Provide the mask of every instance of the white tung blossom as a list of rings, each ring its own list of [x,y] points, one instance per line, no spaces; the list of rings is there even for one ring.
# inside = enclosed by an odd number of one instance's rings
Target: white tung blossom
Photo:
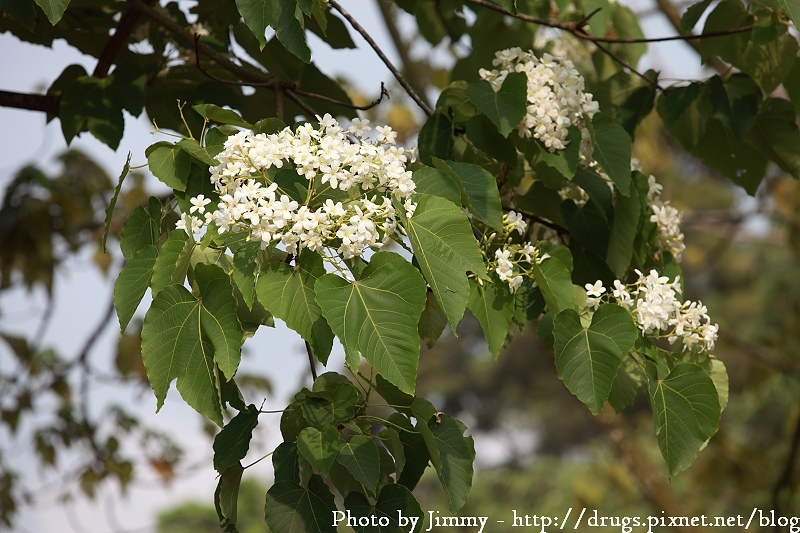
[[[568,143],[567,138],[569,126],[576,126],[580,129],[582,138],[580,153],[585,160],[591,159],[592,147],[589,133],[584,124],[585,117],[591,118],[599,109],[591,94],[584,92],[584,80],[570,60],[561,60],[546,53],[540,58],[534,55],[532,51],[525,52],[517,47],[497,52],[493,64],[496,68],[492,70],[480,69],[479,75],[498,90],[508,75],[513,72],[523,72],[527,78],[527,113],[518,128],[520,136],[538,138],[551,152],[564,149]]]
[[[397,222],[392,197],[402,201],[407,216],[411,216],[416,206],[410,199],[416,188],[410,172],[405,169],[408,158],[404,149],[395,145],[396,133],[388,126],[379,126],[376,143],[364,137],[370,129],[369,121],[356,119],[346,132],[331,115],[320,116],[318,128],[306,123],[293,130],[288,127],[278,133],[268,135],[242,131],[228,138],[221,153],[216,156],[218,164],[210,168],[211,180],[220,199],[213,211],[205,208],[212,201],[202,195],[191,199],[190,212],[182,216],[177,226],[192,234],[198,233],[204,225],[214,224],[218,233],[245,233],[248,239],[260,241],[262,248],[280,244],[290,253],[295,254],[305,247],[314,251],[331,246],[345,259],[360,256],[366,248],[379,248],[394,232]],[[271,169],[292,169],[309,182],[307,197],[303,203],[293,199],[271,179]],[[347,200],[335,201],[330,198],[320,205],[310,206],[314,196],[330,189],[350,192]]]
[[[663,334],[671,344],[681,342],[685,351],[698,347],[710,352],[714,349],[719,329],[718,324],[712,324],[706,308],[701,302],[681,301],[681,290],[679,277],[670,282],[668,277],[659,275],[656,270],[651,270],[647,275],[637,270],[638,279],[633,285],[625,285],[619,280],[615,280],[610,295],[617,304],[631,311],[638,327],[644,335]],[[596,310],[607,291],[600,280],[593,284],[586,284],[588,306]],[[605,299],[611,299],[607,293]]]
[[[682,254],[685,249],[684,239],[684,235],[681,230],[682,214],[678,209],[670,205],[669,201],[664,201],[661,199],[662,185],[658,184],[654,176],[650,176],[648,179],[649,188],[648,197],[652,214],[648,220],[655,223],[659,232],[659,244],[661,248],[669,252],[677,261],[681,260]]]

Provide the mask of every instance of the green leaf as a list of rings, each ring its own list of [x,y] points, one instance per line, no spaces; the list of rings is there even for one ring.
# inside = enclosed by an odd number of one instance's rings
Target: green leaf
[[[686,10],[681,19],[681,28],[684,33],[687,33],[691,32],[707,9],[711,4],[713,0],[703,0],[691,6]]]
[[[450,511],[455,514],[466,502],[472,485],[473,469],[473,464],[475,457],[474,442],[472,436],[463,436],[467,428],[461,421],[447,414],[440,414],[428,420],[428,427],[432,433],[438,456],[434,462],[440,482],[448,498]]]
[[[728,404],[729,396],[729,379],[726,367],[723,362],[713,356],[709,356],[710,365],[710,369],[709,373],[718,393],[720,408],[720,412],[724,411]]]
[[[214,157],[220,152],[222,147],[218,145],[206,146],[201,146],[199,142],[193,139],[182,139],[177,144],[184,152],[188,154],[196,160],[201,162],[205,165],[211,166],[215,166],[219,163]]]
[[[343,442],[336,460],[350,472],[358,482],[362,484],[371,494],[376,494],[380,470],[380,458],[377,446],[370,436],[362,435],[355,435],[348,442]]]
[[[214,452],[213,463],[216,471],[222,474],[245,457],[249,449],[252,433],[258,424],[259,411],[254,405],[249,405],[246,410],[240,412],[224,426],[222,430],[214,437],[213,448]]]
[[[480,323],[488,343],[490,352],[496,360],[505,343],[510,327],[514,312],[514,301],[512,296],[505,287],[493,282],[480,283],[470,278],[470,292],[468,306]]]
[[[516,167],[518,155],[514,145],[513,139],[504,138],[493,125],[490,119],[482,114],[478,114],[469,119],[465,125],[466,136],[473,145],[479,150],[483,152],[490,158],[492,158],[511,167]]]
[[[450,159],[453,155],[454,148],[453,135],[453,124],[451,120],[443,110],[436,110],[426,121],[422,126],[418,135],[418,143],[419,157],[420,161],[426,165],[433,165],[433,158],[446,159]]]
[[[273,453],[272,458],[275,482],[286,481],[299,481],[298,448],[294,442],[282,442],[276,448]]]
[[[36,3],[43,11],[52,25],[56,25],[62,17],[67,8],[70,0],[35,0]]]
[[[552,152],[543,147],[540,150],[540,155],[544,163],[552,168],[558,170],[561,175],[568,180],[572,180],[577,170],[580,159],[580,152],[581,134],[577,127],[571,127],[568,131],[568,135],[566,140],[567,144],[565,149]]]
[[[302,430],[298,436],[297,441],[298,452],[319,472],[325,476],[329,475],[330,469],[340,451],[340,440],[339,433],[334,425],[326,425],[320,430],[314,427],[308,427]]]
[[[520,123],[527,113],[527,76],[520,72],[514,72],[509,74],[503,82],[499,90],[495,91],[490,83],[485,80],[480,80],[470,85],[466,92],[467,97],[493,122],[502,136],[507,137]]]
[[[549,309],[554,314],[567,309],[574,309],[576,304],[570,269],[559,257],[551,255],[551,257],[544,259],[540,264],[534,265],[534,277],[540,288]]]
[[[319,278],[315,285],[317,300],[332,329],[336,333],[345,349],[351,356],[360,352],[382,376],[405,392],[414,394],[420,346],[417,334],[417,325],[425,303],[426,285],[418,271],[397,254],[390,252],[375,253],[357,281],[349,282],[333,274],[327,274]]]
[[[0,0],[0,11],[4,12],[13,20],[31,32],[34,31],[36,23],[36,12],[33,0]]]
[[[61,121],[62,131],[68,144],[78,133],[88,130],[99,140],[116,151],[122,138],[124,129],[124,117],[121,105],[116,100],[113,86],[114,78],[113,75],[104,78],[97,78],[90,76],[82,76],[74,80],[64,88],[61,96],[59,116]]]
[[[256,294],[256,281],[258,266],[257,259],[260,252],[260,244],[257,242],[246,242],[231,250],[234,252],[232,278],[236,286],[239,290],[248,309],[252,310],[255,302]]]
[[[414,215],[404,223],[418,264],[447,317],[452,329],[455,330],[463,315],[469,296],[469,287],[466,272],[470,271],[485,278],[485,267],[479,248],[468,219],[461,209],[446,199],[434,196],[422,195],[419,199]]]
[[[271,263],[260,273],[256,288],[257,299],[265,309],[282,320],[310,344],[316,357],[325,364],[330,353],[333,341],[333,332],[323,316],[314,288],[318,279],[326,274],[321,257],[316,253],[303,250],[297,261],[297,265],[293,267],[285,263]]]
[[[783,11],[787,14],[796,28],[800,28],[800,0],[777,0],[778,4]]]
[[[747,140],[763,154],[777,164],[785,171],[796,178],[800,178],[800,132],[795,122],[796,117],[792,104],[786,100],[775,98],[768,98],[763,105],[750,132],[747,136]]]
[[[230,278],[221,268],[215,265],[199,264],[194,269],[195,280],[200,288],[201,301],[200,317],[203,334],[210,342],[214,350],[214,359],[227,380],[232,379],[238,367],[241,357],[241,348],[243,341],[243,332],[237,317],[237,304],[233,291]]]
[[[356,521],[362,517],[370,520],[370,526],[362,526],[356,525],[353,529],[358,533],[407,533],[411,531],[422,531],[423,512],[419,504],[409,489],[402,485],[396,484],[388,484],[382,488],[375,504],[371,504],[362,493],[354,492],[349,493],[344,501],[345,508]],[[379,525],[382,520],[388,526],[372,525],[374,519]],[[415,528],[413,524],[419,524],[419,528]],[[414,516],[417,520],[412,522]],[[335,522],[337,517],[333,517]]]
[[[272,6],[270,0],[236,0],[237,9],[242,16],[246,24],[258,41],[261,49],[263,50],[266,44],[266,28],[271,25],[272,17]]]
[[[631,158],[631,139],[625,129],[610,118],[598,112],[592,119],[590,130],[593,147],[593,156],[622,194],[627,196],[630,190],[631,176],[630,162]]]
[[[478,219],[495,229],[502,232],[502,207],[496,180],[489,172],[480,166],[469,163],[446,161],[434,159],[433,163],[435,167],[449,174],[461,188],[462,202],[469,207]]]
[[[303,16],[297,16],[297,0],[236,0],[237,9],[257,39],[262,50],[266,44],[265,32],[268,25],[274,29],[279,41],[286,49],[305,63],[309,63],[311,54],[306,42],[304,29],[302,24]]]
[[[601,37],[606,35],[611,15],[610,3],[609,0],[585,0],[581,2],[581,6],[584,11],[584,17],[594,13],[588,20],[588,24],[592,35]]]
[[[715,434],[719,426],[720,414],[719,396],[712,379],[701,367],[692,363],[681,362],[676,365],[665,379],[650,379],[649,384],[651,401],[659,446],[672,477],[689,467],[693,462],[702,446]]]
[[[461,189],[451,175],[438,169],[427,166],[422,166],[413,172],[413,179],[416,185],[416,193],[421,194],[425,194],[445,198],[460,207],[461,205]]]
[[[305,390],[295,396],[301,405],[303,417],[316,428],[322,430],[328,426],[336,427],[340,424],[353,419],[356,414],[356,407],[361,399],[358,391],[350,382],[336,384],[326,390],[312,391]]]
[[[221,426],[222,422],[220,399],[217,383],[219,379],[217,365],[231,378],[238,364],[243,333],[236,317],[236,302],[228,276],[218,266],[199,264],[194,271],[200,298],[194,296],[181,285],[170,285],[158,293],[146,315],[142,330],[142,357],[148,377],[156,396],[158,410],[162,407],[171,381],[177,378],[177,388],[184,400],[197,411]]]
[[[307,488],[294,481],[278,481],[267,492],[265,508],[265,514],[267,525],[272,533],[337,533],[332,519],[337,508],[332,494],[322,478],[315,474],[310,477]]]
[[[432,292],[426,293],[426,305],[421,316],[418,326],[418,332],[421,339],[425,341],[428,348],[432,348],[442,335],[444,329],[447,324],[447,316],[441,308]]]
[[[389,428],[385,428],[377,435],[392,456],[395,464],[395,471],[398,477],[401,475],[405,465],[405,453],[403,444],[398,431],[390,427]]]
[[[120,331],[124,332],[138,307],[149,285],[158,252],[154,246],[148,245],[141,249],[128,261],[120,272],[114,285],[113,300],[120,324]]]
[[[174,190],[185,191],[187,181],[191,165],[191,156],[178,145],[167,142],[159,142],[149,146],[145,152],[147,158],[150,171],[163,183]]]
[[[635,184],[631,182],[630,193],[626,196],[615,189],[614,214],[606,257],[606,262],[617,277],[622,280],[629,267],[633,254],[634,242],[638,233],[641,208],[641,202]]]
[[[245,469],[238,462],[224,471],[221,475],[214,496],[214,501],[215,507],[220,523],[220,528],[227,533],[233,533],[237,531],[236,526],[238,519],[238,498],[241,482],[242,475]]]
[[[130,170],[130,164],[132,156],[131,152],[128,152],[127,158],[119,177],[111,199],[105,211],[104,230],[101,243],[103,252],[106,252],[106,245],[107,239],[110,229],[111,220],[113,216],[122,185]]]
[[[160,234],[161,214],[160,208],[156,213],[139,205],[127,218],[121,232],[120,239],[120,246],[124,257],[129,260],[141,249],[148,245],[156,246]],[[148,207],[154,207],[154,204]]]
[[[641,365],[632,357],[625,357],[614,381],[608,399],[609,404],[614,408],[615,412],[619,413],[625,408],[633,403],[638,392],[646,381],[647,377]]]
[[[588,407],[593,414],[598,415],[608,397],[624,356],[632,349],[639,333],[629,312],[615,304],[602,304],[593,315],[591,325],[587,327],[583,326],[576,311],[568,309],[557,314],[554,321],[555,355],[558,376],[572,393]]]
[[[221,124],[228,124],[252,130],[254,126],[246,121],[235,111],[223,108],[213,104],[199,104],[193,106],[193,109],[203,117],[209,121]]]
[[[154,295],[169,285],[176,284],[182,284],[187,274],[195,244],[185,231],[180,229],[173,229],[160,249],[156,258],[151,281],[151,287]]]

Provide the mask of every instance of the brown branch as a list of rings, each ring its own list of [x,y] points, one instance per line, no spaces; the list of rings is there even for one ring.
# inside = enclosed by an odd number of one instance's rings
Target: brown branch
[[[800,452],[800,415],[796,423],[792,440],[783,469],[773,488],[772,492],[773,508],[779,516],[786,514],[782,512],[783,505],[781,505],[780,498],[781,493],[786,489],[791,487],[793,476],[797,462],[798,455]]]
[[[557,20],[538,17],[522,13],[512,14],[501,7],[486,0],[465,0],[470,4],[486,8],[507,16],[514,17],[520,20],[567,31],[580,39],[594,42],[626,44],[643,43],[655,43],[671,41],[686,41],[695,47],[692,43],[701,39],[714,38],[752,31],[753,26],[751,25],[697,35],[693,34],[689,35],[681,34],[680,17],[678,16],[677,23],[668,15],[670,21],[680,35],[651,38],[619,38],[596,36],[586,33],[583,28],[590,17],[595,14],[596,10],[577,22],[562,22]],[[660,7],[662,3],[669,4],[669,0],[657,0]]]
[[[44,112],[50,115],[58,115],[60,107],[60,100],[57,96],[23,93],[0,90],[0,106],[35,111]]]
[[[329,0],[329,4],[343,16],[350,24],[367,42],[391,72],[406,92],[428,116],[432,115],[433,111],[430,107],[416,92],[395,66],[392,63],[366,30],[335,0]]]
[[[607,405],[596,418],[599,424],[605,429],[608,439],[617,451],[618,455],[636,480],[644,495],[653,507],[664,512],[669,516],[681,516],[694,514],[691,509],[687,509],[687,504],[679,499],[673,489],[660,473],[660,469],[654,465],[640,445],[633,429],[625,416],[621,413],[616,414]],[[690,527],[676,526],[674,531],[692,531]]]
[[[534,222],[546,227],[554,230],[560,235],[569,235],[570,233],[568,229],[546,219],[526,211],[517,207],[513,209],[518,213],[530,219]]]
[[[272,88],[278,87],[287,82],[280,78],[253,68],[246,67],[233,62],[230,55],[220,52],[199,40],[197,44],[197,50],[203,55],[216,63],[242,80],[255,83],[261,86]],[[145,0],[130,0],[132,7],[140,12],[144,16],[163,27],[171,33],[186,46],[191,48],[195,46],[195,39],[194,34],[186,30],[161,7],[148,5]]]
[[[200,55],[198,46],[200,36],[195,33],[195,64],[197,69],[205,76],[214,81],[230,85],[257,87],[261,87],[265,86],[271,89],[284,93],[290,92],[300,96],[305,96],[355,110],[368,110],[376,106],[383,100],[384,96],[389,97],[389,93],[381,81],[380,96],[367,105],[360,106],[317,93],[301,90],[298,88],[296,83],[285,81],[277,85],[272,79],[267,83],[249,82],[234,80],[226,80],[215,75],[202,66],[200,59]],[[308,112],[316,113],[303,102],[300,106]],[[280,107],[276,102],[276,108]]]
[[[124,46],[141,17],[141,13],[133,8],[129,8],[121,18],[114,33],[106,44],[98,58],[98,62],[95,67],[92,76],[98,78],[105,78],[108,74],[110,69],[113,64],[115,59]],[[152,4],[155,0],[144,0],[147,4]]]

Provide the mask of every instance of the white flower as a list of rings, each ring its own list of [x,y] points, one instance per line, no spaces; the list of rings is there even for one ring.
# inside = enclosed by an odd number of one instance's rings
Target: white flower
[[[504,226],[508,228],[508,231],[512,231],[516,230],[520,235],[524,235],[527,228],[527,223],[523,219],[522,215],[517,213],[512,210],[505,214],[504,215]]]
[[[190,209],[190,214],[196,211],[200,214],[205,213],[205,206],[212,202],[207,198],[202,194],[190,199],[192,206]]]
[[[606,290],[602,283],[602,281],[598,280],[593,284],[585,283],[585,288],[587,292],[587,306],[592,309],[595,310],[600,306],[602,294],[606,292]]]
[[[394,144],[397,134],[389,127],[378,127],[378,141],[370,141],[365,135],[371,129],[367,120],[355,119],[347,131],[329,114],[318,118],[318,127],[308,123],[270,135],[241,131],[226,139],[223,151],[216,156],[218,164],[210,168],[211,182],[220,198],[216,211],[205,212],[210,200],[201,195],[191,199],[190,215],[203,215],[203,219],[183,217],[178,226],[190,232],[199,230],[203,224],[216,224],[218,233],[234,232],[243,233],[246,239],[260,241],[263,248],[280,244],[291,255],[306,247],[312,250],[335,247],[345,258],[358,257],[366,248],[379,248],[398,227],[392,197],[403,201],[407,216],[411,216],[416,206],[410,199],[416,188],[411,173],[405,169],[409,153]],[[315,209],[290,197],[295,192],[280,190],[267,171],[274,167],[292,169],[309,181],[310,197],[329,187],[350,193],[340,201],[327,200]],[[362,191],[374,191],[377,195],[363,196]]]
[[[351,126],[349,126],[348,131],[357,137],[361,137],[365,135],[367,131],[371,130],[371,127],[369,125],[370,121],[366,119],[354,118],[352,122]]]
[[[550,152],[564,149],[568,143],[567,138],[570,126],[578,126],[581,131],[581,156],[585,159],[590,159],[592,149],[590,136],[584,125],[584,117],[591,118],[598,110],[598,104],[594,102],[591,94],[584,92],[584,79],[578,72],[571,61],[558,59],[544,53],[540,59],[531,52],[524,52],[517,47],[497,52],[492,64],[498,68],[493,70],[479,69],[479,77],[489,81],[497,91],[511,72],[523,72],[527,78],[527,114],[518,127],[520,136],[533,137],[541,141]]]

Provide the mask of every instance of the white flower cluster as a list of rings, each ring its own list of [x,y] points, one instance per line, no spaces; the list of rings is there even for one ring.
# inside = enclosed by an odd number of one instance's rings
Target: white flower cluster
[[[368,121],[356,119],[346,132],[334,118],[327,114],[319,120],[318,129],[307,123],[294,130],[288,127],[276,134],[266,135],[242,131],[228,138],[221,153],[215,157],[220,164],[211,168],[211,180],[220,199],[214,211],[205,210],[210,201],[201,195],[192,199],[190,212],[183,214],[177,225],[191,234],[198,233],[203,226],[213,223],[218,233],[245,233],[248,239],[261,241],[262,249],[280,242],[291,255],[304,248],[316,251],[331,246],[345,259],[360,256],[365,249],[380,247],[396,228],[396,214],[390,196],[403,200],[407,215],[411,216],[415,207],[410,198],[416,188],[410,173],[404,168],[408,158],[404,149],[395,145],[396,134],[389,126],[377,127],[377,142],[372,142],[364,136],[371,129]],[[268,169],[292,168],[309,182],[307,198],[302,203],[293,199],[269,179]],[[319,191],[327,188],[351,192],[350,199],[336,202],[330,199],[316,206],[311,205]]]
[[[661,193],[663,189],[662,185],[658,184],[654,176],[649,176],[648,181],[649,185],[648,198],[653,215],[650,216],[650,221],[656,223],[659,233],[659,243],[663,250],[669,251],[676,261],[680,261],[684,250],[685,250],[684,237],[681,228],[682,214],[678,209],[670,205],[669,201],[662,201],[661,197]]]
[[[532,277],[532,268],[534,264],[539,264],[550,256],[546,254],[540,254],[540,250],[528,242],[521,244],[510,244],[510,236],[503,246],[495,250],[494,255],[489,258],[487,270],[496,272],[500,280],[507,283],[512,293],[520,287],[526,277]],[[522,216],[514,211],[510,211],[503,215],[503,227],[505,235],[509,236],[514,230],[523,236],[527,230],[527,223],[523,220]],[[485,251],[497,237],[496,233],[492,233],[482,244]]]
[[[510,72],[524,72],[527,77],[527,113],[519,127],[519,135],[538,139],[552,152],[566,148],[569,127],[575,125],[580,128],[582,137],[580,154],[587,160],[591,159],[592,148],[588,130],[584,126],[584,116],[590,118],[600,109],[591,94],[584,92],[584,80],[570,60],[560,60],[546,53],[539,59],[531,51],[525,52],[517,47],[497,52],[492,64],[497,68],[492,70],[480,69],[479,74],[482,78],[489,81],[497,91]]]
[[[646,335],[658,332],[665,335],[671,344],[681,341],[685,351],[699,346],[710,352],[714,349],[719,329],[718,324],[712,324],[706,308],[700,301],[680,301],[681,289],[678,277],[671,284],[668,277],[659,275],[657,271],[651,270],[647,276],[636,269],[639,279],[632,285],[626,285],[616,279],[610,294],[606,294],[606,290],[601,281],[584,285],[587,292],[587,305],[592,309],[597,309],[603,299],[613,298],[616,303],[622,307],[631,310],[640,330]]]

